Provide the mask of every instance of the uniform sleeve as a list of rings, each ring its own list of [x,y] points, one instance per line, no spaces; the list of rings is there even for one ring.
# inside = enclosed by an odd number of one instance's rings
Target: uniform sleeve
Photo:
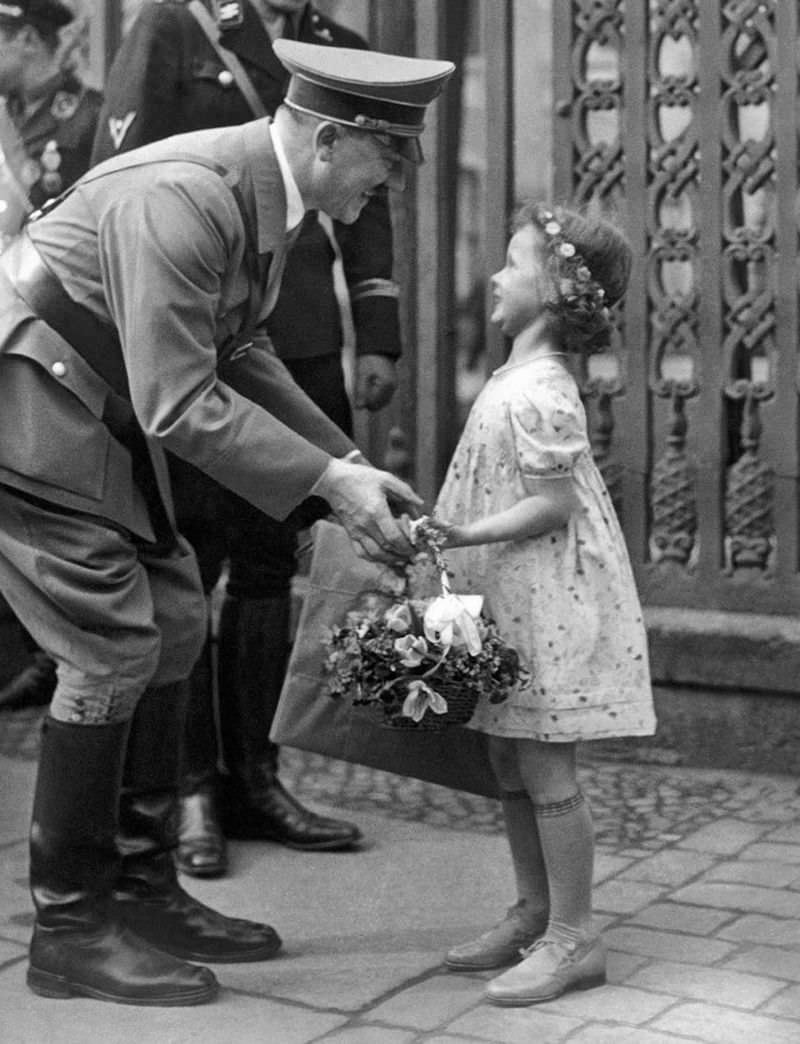
[[[580,402],[566,392],[545,382],[524,398],[521,404],[512,410],[510,418],[519,469],[524,483],[533,482],[542,478],[563,477],[571,474],[576,461],[589,446],[584,412]]]
[[[180,91],[187,12],[178,4],[147,1],[142,7],[131,28],[124,38],[107,76],[104,92],[104,103],[100,115],[92,153],[92,163],[96,164],[117,154],[186,130],[181,124]]]
[[[354,225],[346,226],[336,223],[335,227],[342,254],[344,272],[348,287],[356,337],[356,351],[357,355],[380,354],[395,358],[401,354],[398,299],[399,289],[393,278],[393,238],[388,193],[385,191],[372,197]]]

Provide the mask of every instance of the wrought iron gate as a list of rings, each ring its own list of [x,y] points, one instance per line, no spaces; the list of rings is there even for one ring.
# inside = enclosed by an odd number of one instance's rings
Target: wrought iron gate
[[[558,0],[553,4],[556,197],[586,204],[598,203],[618,214],[628,232],[637,262],[612,353],[592,359],[584,378],[595,450],[620,511],[645,604],[777,614],[800,609],[798,461],[798,105],[797,0]]]

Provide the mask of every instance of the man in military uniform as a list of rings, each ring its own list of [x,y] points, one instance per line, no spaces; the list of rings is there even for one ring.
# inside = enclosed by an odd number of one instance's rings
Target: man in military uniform
[[[108,161],[86,174],[63,200],[30,223],[0,258],[0,588],[39,644],[57,662],[57,686],[43,729],[30,835],[30,878],[35,914],[27,982],[36,993],[61,999],[75,994],[133,1004],[192,1005],[212,998],[218,985],[212,971],[185,962],[265,960],[277,952],[281,941],[271,927],[225,917],[192,899],[178,884],[172,849],[182,690],[206,637],[207,608],[195,555],[176,527],[165,453],[170,452],[229,489],[255,508],[281,520],[312,494],[325,499],[365,558],[397,564],[414,554],[406,524],[392,512],[419,508],[421,501],[401,479],[367,465],[349,438],[299,389],[273,351],[265,325],[278,293],[287,251],[308,210],[320,210],[349,225],[383,187],[403,188],[428,105],[454,70],[449,63],[279,41],[274,46],[293,77],[275,118],[173,137]]]
[[[5,159],[0,165],[0,249],[17,233],[28,212],[61,192],[89,168],[93,139],[101,101],[100,94],[84,86],[73,71],[61,66],[59,30],[73,20],[73,12],[59,0],[1,0],[0,7],[0,154]],[[27,634],[21,634],[19,649],[28,648],[31,656],[0,689],[0,706],[16,707],[49,702],[54,686],[53,664],[33,646]]]
[[[296,568],[297,532],[327,510],[321,502],[307,504],[284,523],[271,520],[177,464],[173,466],[179,523],[198,553],[207,593],[215,586],[227,557],[229,572],[218,637],[219,720],[226,774],[219,778],[216,726],[212,698],[212,659],[207,649],[195,672],[187,724],[178,865],[185,872],[205,877],[221,874],[226,868],[225,836],[275,841],[306,851],[349,848],[362,836],[355,825],[313,813],[285,790],[278,776],[278,749],[268,738],[288,659],[291,581]],[[201,5],[198,0],[151,0],[145,3],[111,67],[94,152],[95,161],[171,134],[206,127],[239,124],[252,118],[259,105],[272,114],[285,94],[289,77],[273,51],[273,39],[291,37],[318,45],[365,49],[365,40],[316,11],[306,0],[249,0]],[[308,216],[289,259],[282,291],[268,325],[277,352],[299,385],[345,432],[352,433],[352,421],[342,367],[342,322],[333,279],[335,249],[341,252],[356,334],[355,405],[374,410],[387,404],[396,386],[395,363],[400,351],[397,287],[392,280],[392,233],[386,193],[371,198],[360,219],[349,228],[337,223],[334,246],[314,213]]]

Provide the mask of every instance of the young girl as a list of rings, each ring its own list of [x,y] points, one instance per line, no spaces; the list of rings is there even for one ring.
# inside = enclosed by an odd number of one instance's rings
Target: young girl
[[[584,411],[570,365],[609,344],[609,307],[624,294],[631,263],[629,244],[610,223],[529,204],[518,215],[504,268],[492,278],[494,307],[491,318],[514,341],[508,362],[495,371],[475,402],[447,474],[431,524],[450,551],[453,591],[481,593],[501,633],[517,650],[531,677],[501,705],[481,701],[469,726],[489,734],[492,763],[503,792],[503,806],[519,899],[499,925],[447,954],[450,969],[491,969],[523,960],[488,984],[487,999],[496,1004],[525,1005],[552,999],[570,988],[586,988],[605,982],[605,950],[592,925],[593,830],[589,810],[576,778],[576,742],[595,738],[653,734],[655,726],[642,615],[623,538],[607,491],[591,456]]]

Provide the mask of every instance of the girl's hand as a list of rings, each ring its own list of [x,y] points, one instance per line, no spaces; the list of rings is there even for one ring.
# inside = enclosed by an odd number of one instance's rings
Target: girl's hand
[[[426,516],[418,522],[417,538],[430,542],[440,549],[459,546],[461,527],[445,520],[434,516]]]

